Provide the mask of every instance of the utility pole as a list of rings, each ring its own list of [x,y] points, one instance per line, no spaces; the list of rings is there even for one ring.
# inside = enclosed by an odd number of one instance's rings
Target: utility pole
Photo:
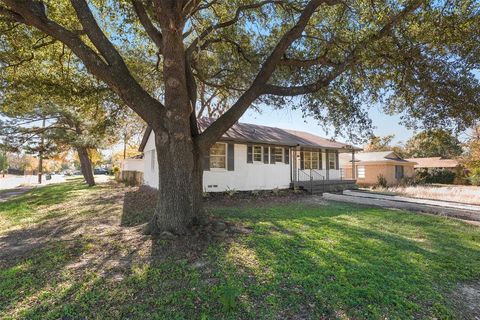
[[[41,184],[42,182],[43,166],[43,162],[44,142],[44,131],[46,123],[45,117],[44,119],[43,117],[42,124],[41,140],[39,152],[39,157],[38,176],[38,184]]]

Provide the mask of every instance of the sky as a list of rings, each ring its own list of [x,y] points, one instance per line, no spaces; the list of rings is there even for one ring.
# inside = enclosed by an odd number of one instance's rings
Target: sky
[[[333,131],[331,129],[328,135],[320,124],[313,118],[303,118],[301,110],[292,110],[287,108],[280,110],[271,108],[267,106],[262,109],[262,114],[250,109],[241,117],[240,122],[290,129],[300,130],[328,138],[332,138]],[[373,130],[375,135],[380,136],[395,134],[394,144],[401,142],[405,142],[414,134],[414,130],[409,130],[400,124],[400,116],[391,116],[387,115],[378,107],[372,107],[369,111],[369,115],[372,120],[374,128]],[[334,137],[337,141],[346,142],[344,137]]]

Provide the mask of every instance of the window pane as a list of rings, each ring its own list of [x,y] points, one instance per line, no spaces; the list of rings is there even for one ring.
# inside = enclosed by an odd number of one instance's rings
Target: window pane
[[[335,153],[329,153],[328,159],[329,165],[329,169],[336,169],[336,157]]]
[[[316,160],[312,160],[311,170],[312,169],[319,169],[319,163],[317,158]]]
[[[275,161],[278,162],[283,162],[283,148],[277,147],[275,149]]]
[[[312,152],[312,160],[314,160],[318,161],[319,157],[319,153],[317,152]]]
[[[226,144],[220,143],[216,143],[211,147],[210,152],[211,155],[225,155],[226,153]]]
[[[358,167],[357,168],[357,177],[360,178],[365,178],[365,168],[364,166],[360,166]]]
[[[215,156],[210,156],[210,168],[221,168],[225,169],[226,167],[226,158],[225,156],[221,156],[213,155]]]
[[[309,151],[303,151],[304,159],[304,168],[307,169],[311,169],[311,152]]]
[[[254,146],[253,149],[253,160],[261,162],[262,160],[262,147],[260,146]]]

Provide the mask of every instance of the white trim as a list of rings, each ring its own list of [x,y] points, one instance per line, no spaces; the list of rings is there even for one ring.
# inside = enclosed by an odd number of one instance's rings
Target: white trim
[[[252,163],[255,164],[263,164],[264,162],[264,147],[260,145],[252,145]],[[262,160],[255,160],[255,147],[259,147],[260,149],[260,159]]]
[[[210,170],[215,171],[221,171],[219,172],[227,171],[228,161],[228,144],[226,143],[221,142],[217,142],[210,148],[209,153],[209,164]],[[223,168],[219,167],[221,168],[212,167],[212,161],[211,163],[212,157],[224,157],[225,160],[224,163],[225,166]],[[225,149],[225,154],[223,155],[212,155],[211,150],[214,145],[224,145]]]

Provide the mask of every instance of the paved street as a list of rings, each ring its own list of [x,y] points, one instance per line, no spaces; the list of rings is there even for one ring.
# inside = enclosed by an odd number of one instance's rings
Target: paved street
[[[38,185],[38,177],[35,175],[17,176],[11,175],[4,178],[0,178],[0,190],[16,188],[20,186],[27,186],[31,185],[34,186]],[[64,182],[66,181],[64,175],[52,175],[52,180],[46,180],[44,175],[42,182],[42,186],[47,184]]]

